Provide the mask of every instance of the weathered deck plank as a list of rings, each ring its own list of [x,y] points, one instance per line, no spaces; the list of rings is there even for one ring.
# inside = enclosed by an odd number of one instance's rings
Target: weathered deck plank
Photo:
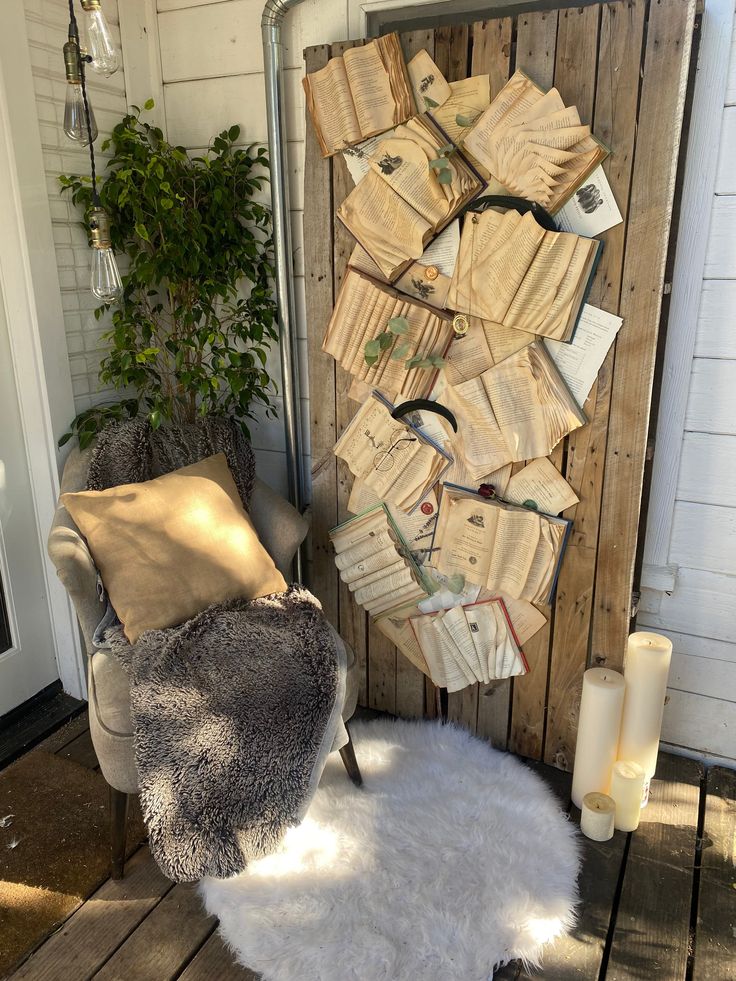
[[[611,945],[606,977],[608,981],[638,981],[643,978],[660,978],[675,981],[685,978],[691,941],[690,924],[702,765],[696,761],[660,754],[656,777],[653,781],[649,804],[642,812],[641,825],[632,835]]]
[[[703,832],[701,867],[699,886],[697,928],[695,943],[693,979],[718,979],[722,981],[736,981],[736,895],[734,891],[736,880],[736,772],[715,766],[707,772],[705,814]]]
[[[261,976],[236,963],[233,955],[216,931],[205,943],[179,977],[178,981],[260,981]]]

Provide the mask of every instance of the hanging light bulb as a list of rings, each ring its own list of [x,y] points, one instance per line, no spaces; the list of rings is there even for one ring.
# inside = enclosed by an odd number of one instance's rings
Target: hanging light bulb
[[[119,60],[109,27],[101,8],[101,0],[81,0],[82,7],[87,15],[86,22],[86,36],[87,46],[91,59],[90,67],[95,71],[105,76],[111,76],[119,68]]]
[[[91,291],[96,297],[104,302],[113,302],[121,297],[123,289],[121,278],[111,245],[110,232],[110,220],[105,210],[99,207],[94,207],[91,212],[90,220],[93,254],[91,274]]]
[[[85,147],[89,142],[89,132],[87,124],[81,80],[80,51],[76,38],[70,35],[69,39],[64,46],[64,56],[66,72],[67,86],[63,126],[65,134],[73,141]],[[98,132],[96,121],[91,106],[89,106],[90,126],[92,142],[96,139]]]

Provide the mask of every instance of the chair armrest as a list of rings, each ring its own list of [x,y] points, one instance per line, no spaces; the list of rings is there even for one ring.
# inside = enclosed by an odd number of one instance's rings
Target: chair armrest
[[[288,582],[292,577],[291,565],[297,550],[308,533],[309,523],[293,506],[259,479],[256,478],[249,508],[249,515],[257,532],[261,542],[273,559],[277,567]]]
[[[84,539],[68,512],[61,504],[57,505],[47,544],[48,553],[60,579],[72,600],[83,634],[87,652],[92,653],[95,649],[92,643],[92,637],[104,611],[97,594],[97,571]],[[85,488],[90,451],[81,452],[75,448],[68,457],[62,477],[61,492],[73,492]]]

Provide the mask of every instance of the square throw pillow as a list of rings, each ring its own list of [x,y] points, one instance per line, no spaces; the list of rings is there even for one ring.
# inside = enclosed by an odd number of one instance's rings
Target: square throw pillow
[[[242,504],[224,454],[220,453],[151,481],[128,484],[104,490],[62,494],[61,500],[86,539],[113,606],[123,624],[127,639],[133,644],[144,630],[178,625],[215,603],[237,598],[251,599],[287,589],[285,580],[262,545]]]

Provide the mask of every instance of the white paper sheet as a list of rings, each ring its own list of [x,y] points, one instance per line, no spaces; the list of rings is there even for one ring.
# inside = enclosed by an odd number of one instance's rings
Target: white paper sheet
[[[623,322],[622,318],[585,303],[571,344],[553,340],[544,340],[547,348],[577,403],[582,408],[595,381],[601,366]]]
[[[599,166],[586,179],[581,187],[577,189],[561,210],[554,216],[562,230],[589,237],[593,237],[621,223],[623,219],[603,168]]]

